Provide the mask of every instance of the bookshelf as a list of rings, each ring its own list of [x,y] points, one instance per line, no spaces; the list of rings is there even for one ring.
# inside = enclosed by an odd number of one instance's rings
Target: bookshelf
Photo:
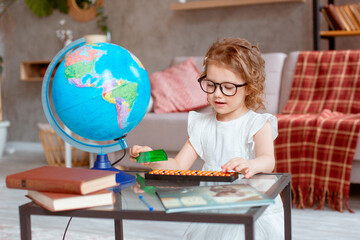
[[[202,1],[191,1],[183,3],[174,3],[170,5],[170,9],[175,11],[182,10],[189,10],[204,9],[213,8],[228,7],[246,5],[265,4],[274,3],[295,2],[304,2],[307,0],[206,0]]]
[[[321,8],[324,6],[320,6],[319,0],[313,0],[313,41],[314,47],[313,45],[314,50],[319,50],[321,49],[321,45],[320,43],[321,39],[327,39],[329,42],[329,50],[334,50],[335,48],[335,38],[338,37],[345,37],[360,36],[360,30],[344,31],[346,30],[333,30],[321,31],[320,28]],[[334,4],[336,0],[328,0],[327,3],[330,4]]]

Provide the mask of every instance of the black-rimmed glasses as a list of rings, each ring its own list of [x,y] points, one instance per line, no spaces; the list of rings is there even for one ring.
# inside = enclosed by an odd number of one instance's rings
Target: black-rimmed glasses
[[[210,80],[206,79],[206,74],[198,79],[198,81],[202,90],[205,92],[210,94],[215,92],[216,91],[216,87],[219,86],[222,93],[227,96],[233,96],[236,94],[237,90],[237,88],[242,87],[248,85],[247,83],[241,84],[236,84],[228,82],[218,83],[216,83]]]

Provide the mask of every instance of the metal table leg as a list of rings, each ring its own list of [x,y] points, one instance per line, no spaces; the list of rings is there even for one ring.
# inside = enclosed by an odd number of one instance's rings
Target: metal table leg
[[[20,228],[21,240],[30,240],[32,239],[31,232],[31,217],[29,213],[26,208],[27,208],[27,205],[24,205],[19,207],[19,212]]]
[[[120,219],[116,219],[114,220],[115,234],[115,239],[118,240],[123,240],[123,225],[122,221],[124,220]]]
[[[114,220],[115,240],[122,240],[124,239],[123,232],[123,219],[119,218],[115,218]],[[116,197],[115,208],[121,209],[122,202],[121,193],[121,191],[114,196]]]
[[[284,215],[285,233],[285,240],[291,240],[292,236],[291,229],[291,190],[291,180],[288,185],[284,188],[283,192],[284,202]]]
[[[248,240],[254,240],[254,222],[253,222],[249,224],[245,224],[245,239]]]

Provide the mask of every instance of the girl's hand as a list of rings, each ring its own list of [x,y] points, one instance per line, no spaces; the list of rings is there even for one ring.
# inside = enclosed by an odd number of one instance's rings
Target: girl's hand
[[[143,146],[136,145],[132,146],[129,150],[130,156],[129,158],[131,162],[136,162],[136,157],[138,157],[140,152],[143,152],[152,151],[152,148],[151,148],[147,146]],[[141,163],[142,165],[147,166],[151,163]]]
[[[239,172],[244,175],[245,178],[249,178],[253,176],[255,173],[250,161],[246,160],[242,158],[235,158],[233,159],[221,166],[223,171],[226,172],[233,170],[237,172]]]
[[[131,188],[135,193],[144,193],[144,190],[142,190],[139,183],[138,182],[134,182],[136,183],[132,185]]]

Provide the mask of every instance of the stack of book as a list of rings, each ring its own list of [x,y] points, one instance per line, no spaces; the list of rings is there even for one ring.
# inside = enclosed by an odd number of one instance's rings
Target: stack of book
[[[338,5],[329,4],[325,6],[321,9],[321,10],[331,30],[356,31],[360,30],[360,4],[356,4]]]
[[[114,193],[109,189],[117,185],[116,180],[116,172],[112,171],[86,169],[78,168],[71,168],[48,166],[44,166],[6,176],[6,186],[9,188],[29,190],[26,196],[41,206],[50,211],[62,211],[109,205],[113,205],[115,201]]]

